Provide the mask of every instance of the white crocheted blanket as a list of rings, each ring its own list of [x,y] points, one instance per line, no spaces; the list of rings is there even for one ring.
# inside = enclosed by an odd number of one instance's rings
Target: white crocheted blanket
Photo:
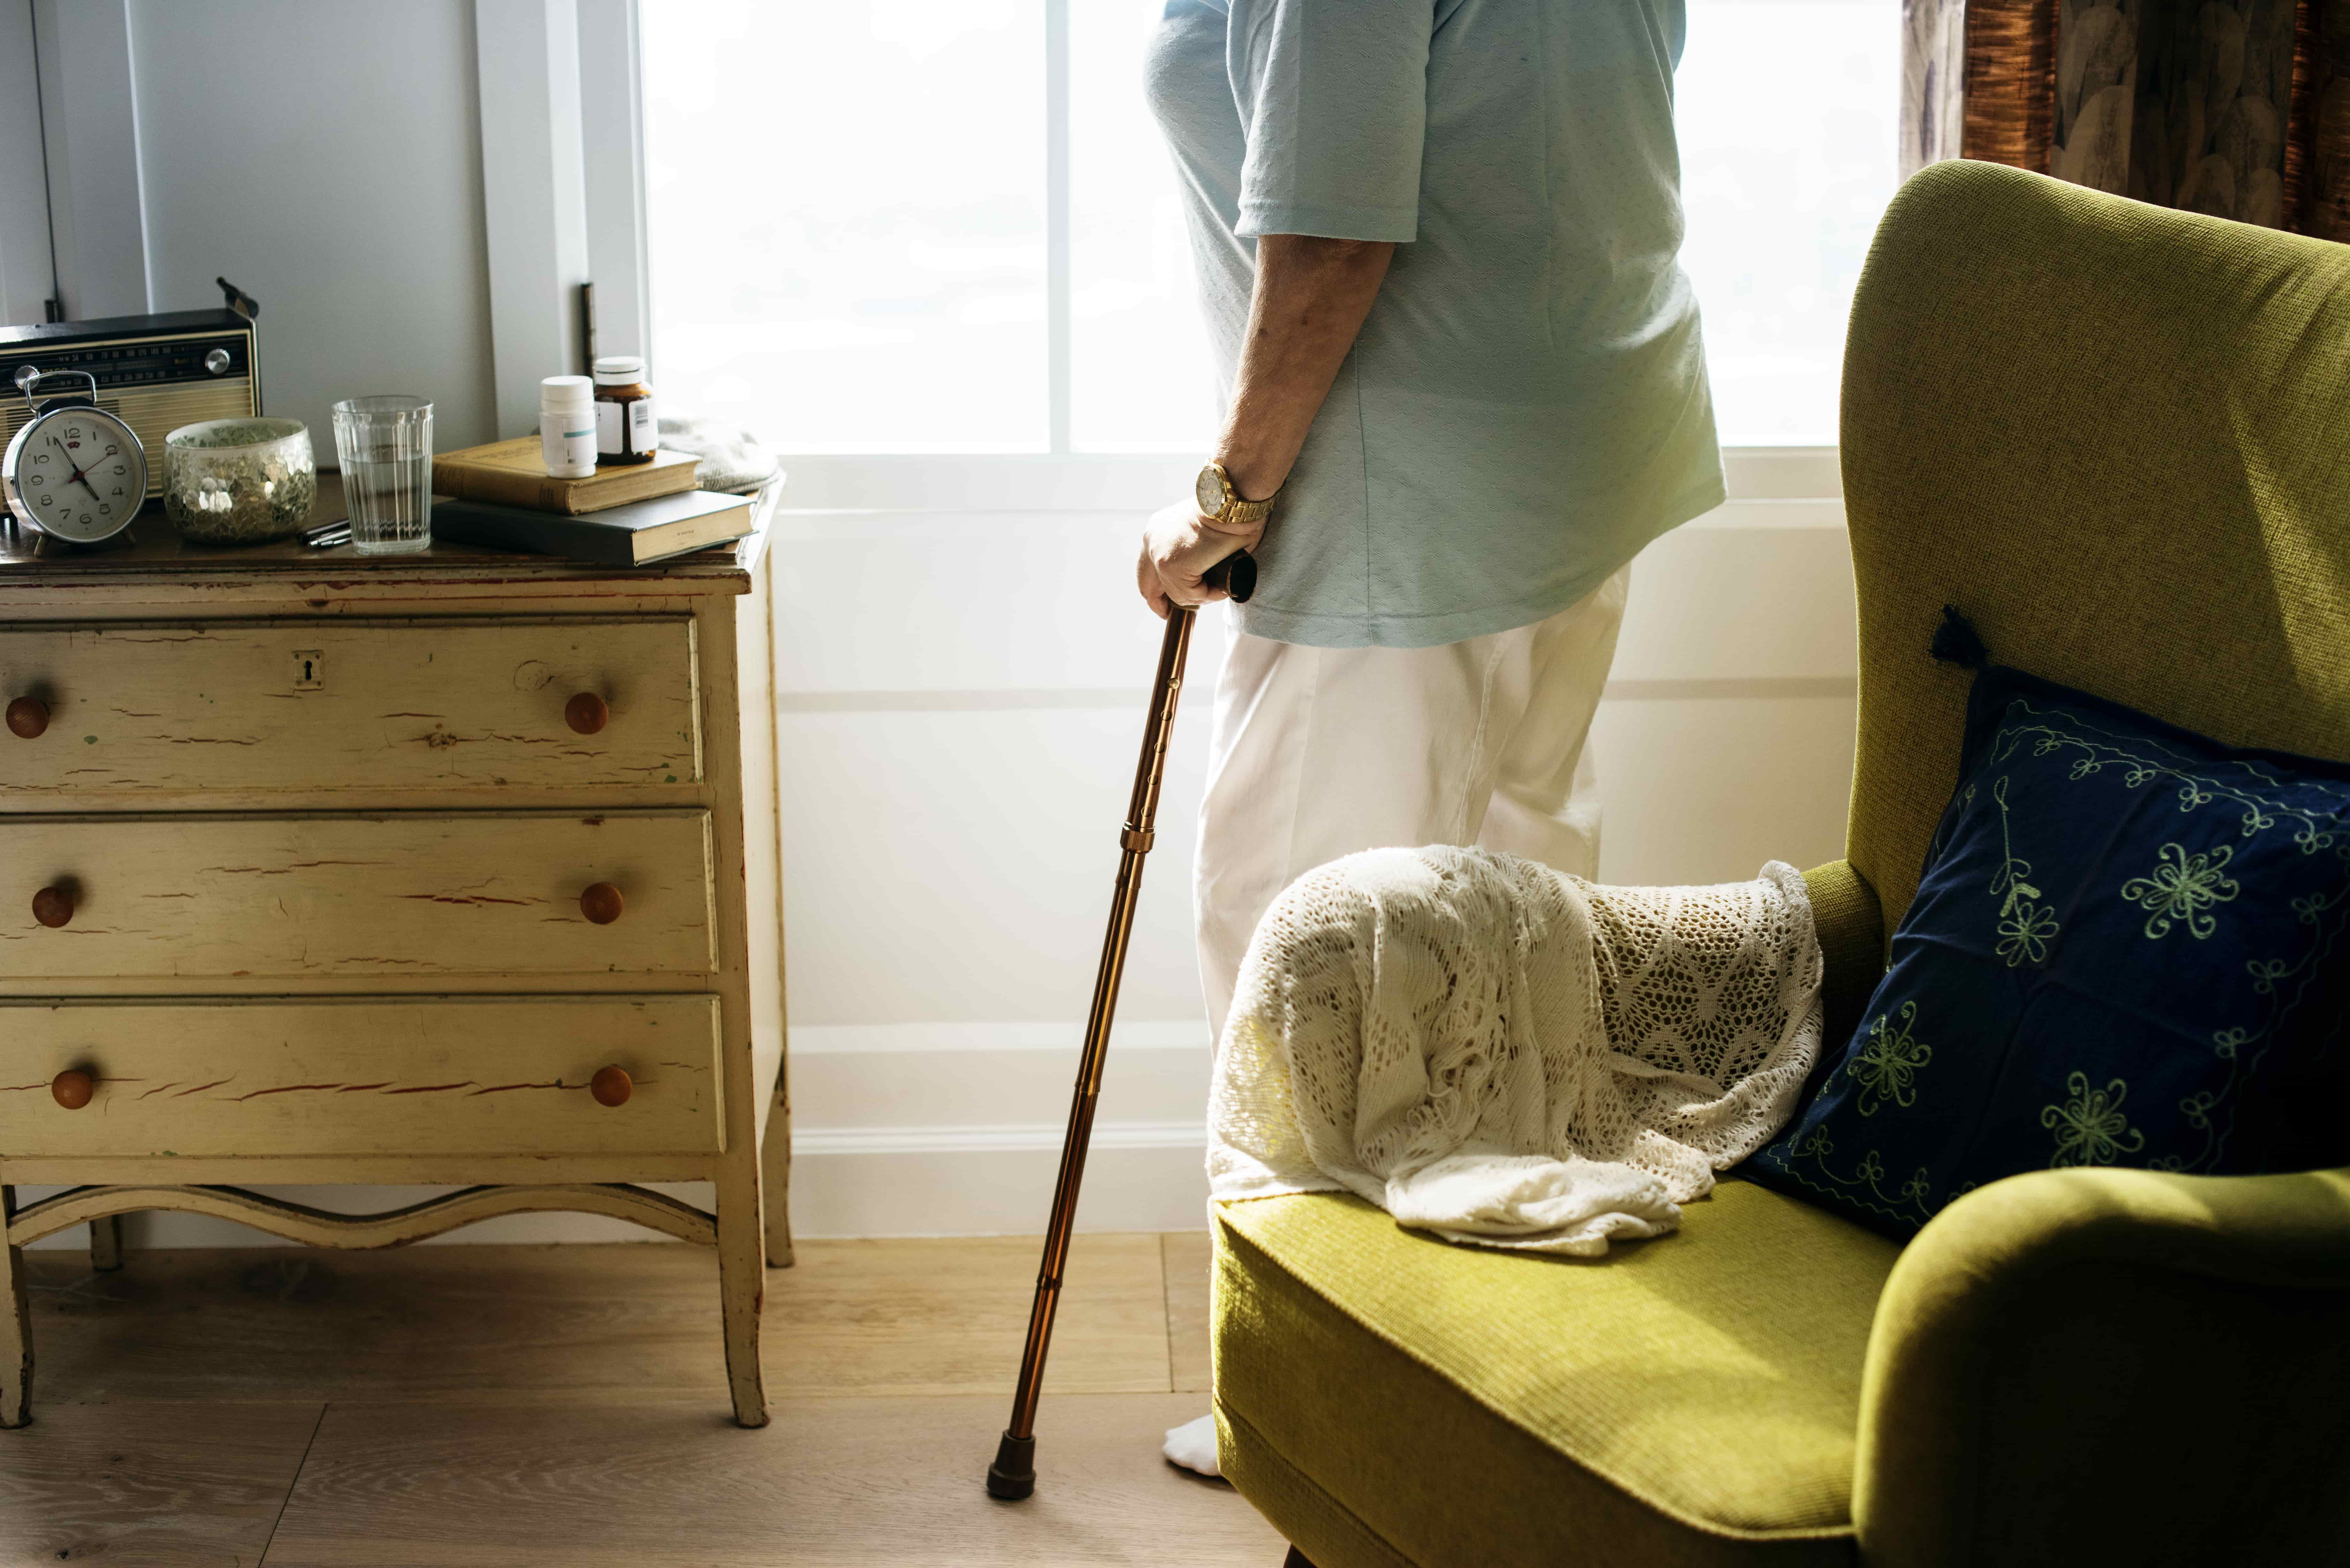
[[[1681,1205],[1711,1191],[1714,1175],[1763,1144],[1787,1119],[1820,1045],[1822,961],[1802,876],[1775,861],[1755,881],[1707,887],[1631,888],[1599,886],[1511,855],[1439,846],[1357,853],[1303,876],[1273,905],[1253,937],[1218,1054],[1211,1109],[1209,1174],[1216,1200],[1348,1189],[1388,1210],[1400,1222],[1463,1243],[1586,1255],[1604,1253],[1611,1237],[1653,1237],[1677,1228]]]

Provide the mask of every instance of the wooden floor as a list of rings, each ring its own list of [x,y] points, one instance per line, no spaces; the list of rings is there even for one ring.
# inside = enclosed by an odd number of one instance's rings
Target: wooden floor
[[[712,1254],[686,1246],[444,1246],[359,1254],[276,1249],[132,1252],[121,1272],[91,1275],[80,1252],[35,1252],[36,1422],[0,1435],[0,1564],[465,1565],[660,1568],[709,1565],[1180,1563],[1278,1568],[1284,1544],[1237,1493],[1168,1468],[1156,1451],[1162,1428],[1204,1411],[1207,1378],[1205,1235],[1082,1235],[1075,1245],[1040,1423],[1037,1496],[1010,1506],[987,1500],[981,1482],[1004,1420],[1035,1268],[1035,1243],[1015,1239],[802,1242],[797,1267],[768,1273],[764,1362],[774,1424],[745,1432],[727,1419]]]

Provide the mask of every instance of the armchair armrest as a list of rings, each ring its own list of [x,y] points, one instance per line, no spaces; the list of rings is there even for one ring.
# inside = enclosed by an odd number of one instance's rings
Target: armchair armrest
[[[2052,1563],[2312,1563],[2350,1561],[2350,1169],[2258,1177],[2186,1177],[2138,1170],[2069,1169],[2022,1174],[1961,1197],[1928,1225],[1898,1262],[1877,1307],[1864,1375],[1854,1509],[1863,1559],[1874,1568]]]
[[[1886,961],[1880,903],[1873,888],[1846,860],[1839,860],[1804,871],[1804,876],[1825,961],[1823,1054],[1832,1059],[1856,1029],[1867,1001],[1884,974]]]

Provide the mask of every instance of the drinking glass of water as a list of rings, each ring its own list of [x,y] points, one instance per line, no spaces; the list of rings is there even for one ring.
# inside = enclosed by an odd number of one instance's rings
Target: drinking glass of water
[[[333,425],[353,546],[360,555],[396,555],[421,552],[430,545],[432,403],[403,394],[349,399],[332,405]]]

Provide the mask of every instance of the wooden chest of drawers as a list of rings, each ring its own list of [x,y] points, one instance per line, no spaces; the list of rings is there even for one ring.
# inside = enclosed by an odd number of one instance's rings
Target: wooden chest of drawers
[[[44,556],[0,545],[0,1176],[8,1311],[0,1310],[0,1426],[28,1419],[32,1364],[19,1248],[84,1222],[102,1265],[119,1261],[119,1215],[155,1208],[219,1214],[316,1245],[392,1245],[500,1213],[567,1208],[611,1214],[715,1247],[736,1419],[764,1422],[756,1345],[762,1263],[787,1263],[781,955],[768,613],[758,542],[629,573],[443,545],[418,557],[367,560],[284,545],[226,553],[182,545],[151,515],[130,548]],[[271,1182],[464,1185],[467,1189],[389,1216],[332,1216],[246,1190]],[[694,1179],[715,1184],[710,1213],[635,1185]],[[66,1186],[68,1191],[19,1205],[16,1187]]]

